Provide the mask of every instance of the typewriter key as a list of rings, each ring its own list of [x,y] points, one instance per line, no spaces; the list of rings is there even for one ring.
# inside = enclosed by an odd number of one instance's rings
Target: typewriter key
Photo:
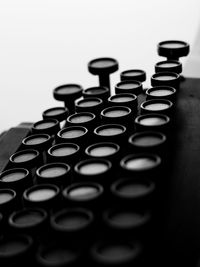
[[[23,200],[25,207],[36,207],[43,208],[46,210],[53,210],[59,207],[59,196],[60,192],[59,188],[55,185],[51,184],[42,184],[38,185],[35,185],[25,190],[23,194]]]
[[[147,100],[154,99],[158,99],[162,98],[163,99],[167,99],[173,102],[176,100],[176,89],[172,87],[166,86],[157,86],[150,88],[146,90]]]
[[[54,119],[59,120],[57,121],[61,122],[65,120],[69,114],[69,112],[67,108],[63,107],[53,107],[55,108],[51,108],[46,110],[42,113],[43,119],[52,119],[50,118]]]
[[[86,98],[91,98],[96,97],[102,99],[105,103],[110,95],[110,92],[108,88],[107,87],[99,86],[97,87],[92,87],[88,88],[83,91],[83,97]]]
[[[22,140],[22,145],[24,149],[35,149],[39,151],[43,151],[50,147],[52,145],[52,141],[53,141],[50,135],[46,134],[35,134],[27,137]]]
[[[41,133],[40,134],[42,133],[51,135],[55,135],[60,129],[60,125],[58,120],[54,119],[43,119],[45,120],[41,120],[33,124],[32,131],[34,133],[39,133],[37,134]]]
[[[116,241],[112,240],[114,241],[100,241],[95,243],[92,247],[90,253],[92,266],[117,266],[122,267],[120,266],[127,267],[135,266],[137,267],[140,262],[140,258],[142,253],[142,246],[137,242],[130,242]]]
[[[109,75],[114,72],[118,70],[118,61],[112,58],[108,58],[104,57],[106,58],[99,58],[92,60],[88,63],[88,69],[91,74],[100,76],[99,77],[99,82],[100,86],[104,86],[108,88],[110,91],[110,80]]]
[[[137,110],[137,104],[138,106],[137,100],[137,96],[133,94],[129,93],[122,93],[114,95],[113,95],[108,98],[108,105],[111,106],[124,106],[128,107],[134,112],[138,111]]]
[[[140,82],[144,82],[146,79],[146,72],[142,70],[138,69],[129,69],[131,70],[127,70],[120,73],[120,77],[121,81],[135,80]]]
[[[56,139],[57,142],[60,143],[70,142],[75,143],[82,146],[86,142],[87,138],[88,132],[87,128],[86,128],[82,126],[72,126],[64,128],[58,132]]]
[[[138,132],[134,134],[129,137],[128,142],[130,146],[130,151],[143,152],[153,152],[157,154],[162,154],[166,152],[165,149],[167,139],[165,135],[163,133],[151,131],[145,131],[143,132]]]
[[[97,116],[97,118],[100,112],[103,108],[104,107],[102,99],[97,97],[87,97],[89,98],[84,98],[76,101],[75,106],[76,113],[77,112],[91,112]]]
[[[17,195],[15,190],[6,188],[4,189],[0,189],[0,212],[7,215],[9,213],[15,208],[18,208]]]
[[[161,113],[166,115],[171,116],[173,111],[173,104],[170,100],[164,99],[151,99],[153,100],[148,100],[141,103],[140,108],[141,114],[154,113]]]
[[[33,177],[34,177],[36,169],[40,164],[41,166],[42,159],[41,155],[37,150],[31,149],[25,149],[27,150],[22,150],[17,152],[12,155],[11,156],[9,160],[10,167],[15,168],[24,168],[29,170],[32,176]]]
[[[121,240],[129,240],[133,239],[133,235],[135,239],[144,240],[145,238],[146,240],[149,235],[148,230],[150,230],[151,219],[151,215],[150,211],[144,211],[142,210],[138,211],[131,209],[118,208],[115,208],[104,211],[103,215],[103,219],[104,223],[106,226],[106,231],[107,235],[111,237],[111,238],[116,236],[117,235],[120,239]]]
[[[96,117],[93,113],[89,112],[78,112],[80,113],[76,113],[69,116],[66,121],[66,126],[81,126],[85,127],[89,130],[90,129],[95,128],[96,122]]]
[[[79,250],[74,248],[67,243],[62,243],[53,241],[55,242],[52,244],[44,245],[40,245],[36,254],[36,258],[37,266],[40,267],[65,267],[69,266],[74,267],[80,266],[79,260],[80,256],[80,254]]]
[[[56,213],[51,216],[51,225],[54,230],[58,233],[62,234],[63,235],[67,235],[76,237],[80,238],[84,237],[82,235],[87,235],[88,228],[90,227],[94,220],[92,212],[86,209],[80,208],[66,208]]]
[[[0,174],[0,183],[1,187],[6,188],[10,188],[16,190],[16,192],[21,193],[28,187],[29,187],[33,184],[33,180],[30,173],[27,169],[21,168],[12,168],[14,169],[9,169],[1,173]]]
[[[149,153],[139,153],[137,154],[130,154],[126,156],[120,161],[120,165],[124,173],[127,177],[140,178],[144,178],[152,180],[156,180],[157,176],[159,173],[161,165],[161,159],[158,155]]]
[[[111,162],[105,159],[99,159],[95,158],[93,159],[89,159],[83,160],[77,163],[74,168],[75,175],[76,177],[74,178],[78,181],[82,182],[86,181],[87,182],[89,181],[94,182],[98,182],[101,184],[108,184],[109,182],[112,178],[110,175],[112,165]]]
[[[127,131],[125,126],[118,124],[107,124],[99,126],[94,130],[94,134],[96,141],[105,142],[115,142],[119,144],[122,144],[125,140],[127,135]]]
[[[187,56],[189,53],[190,48],[188,43],[183,41],[175,40],[169,40],[165,41],[159,42],[157,47],[158,55],[165,57],[169,60],[177,60],[181,57]]]
[[[134,118],[131,109],[125,106],[114,106],[112,107],[108,107],[101,111],[101,118],[103,123],[106,124],[114,124],[116,123],[121,124],[131,129],[131,125],[132,127],[134,124]]]
[[[154,86],[168,86],[173,87],[177,89],[179,88],[180,79],[180,75],[176,73],[172,72],[159,72],[154,74],[153,74],[151,78],[151,85]]]
[[[141,115],[136,117],[135,122],[135,124],[136,130],[141,131],[147,130],[154,131],[168,132],[166,131],[169,130],[170,123],[170,119],[167,115],[161,114],[156,114],[148,113],[150,114]]]
[[[155,64],[155,70],[156,74],[158,72],[174,72],[178,74],[180,74],[182,71],[182,63],[178,61],[172,60],[168,60],[166,61],[162,61]]]
[[[59,101],[63,101],[65,103],[65,107],[68,109],[70,114],[74,113],[75,109],[75,100],[82,96],[82,93],[83,89],[81,85],[75,84],[67,84],[60,86],[54,89],[53,91],[53,95],[55,99]]]
[[[111,186],[111,190],[113,202],[116,206],[137,210],[145,210],[149,208],[152,208],[152,204],[154,199],[155,189],[156,189],[155,184],[153,181],[146,179],[129,178],[127,178],[123,177],[114,182]]]
[[[71,165],[79,159],[80,155],[80,148],[77,144],[71,143],[62,143],[55,145],[48,149],[47,156],[49,162],[63,162],[68,164]]]
[[[129,81],[124,81],[120,82],[115,85],[115,92],[116,94],[127,93],[131,93],[137,95],[141,94],[143,90],[142,83],[136,80],[127,80]]]
[[[74,183],[70,185],[63,190],[63,197],[67,204],[74,207],[83,207],[88,208],[94,212],[100,212],[98,211],[102,208],[101,205],[102,205],[101,201],[103,200],[102,198],[104,191],[103,187],[100,184],[92,182],[82,182],[78,183]]]
[[[0,237],[0,265],[3,266],[8,267],[26,266],[30,265],[30,259],[33,258],[33,239],[28,235],[24,235],[20,234],[22,235],[4,235]]]
[[[91,145],[86,148],[85,152],[87,156],[94,158],[104,158],[112,161],[112,162],[116,161],[119,157],[120,150],[120,146],[117,144],[110,142],[103,142],[99,143],[96,143]]]
[[[71,178],[70,167],[68,164],[60,162],[55,162],[57,163],[49,163],[44,165],[37,169],[36,174],[36,179],[37,183],[46,184],[44,183],[54,184],[59,186],[62,187],[70,183],[71,182]]]
[[[26,208],[19,210],[15,211],[9,216],[9,220],[8,220],[11,230],[16,233],[24,233],[29,234],[34,237],[39,234],[40,235],[42,235],[42,233],[47,225],[48,216],[46,211],[42,209],[34,208]]]

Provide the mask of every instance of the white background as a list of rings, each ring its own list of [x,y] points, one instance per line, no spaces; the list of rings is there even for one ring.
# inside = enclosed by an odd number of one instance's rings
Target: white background
[[[103,56],[116,58],[119,62],[120,70],[111,76],[112,89],[119,80],[119,73],[124,70],[132,68],[141,68],[147,72],[147,84],[149,84],[150,78],[154,71],[154,64],[164,58],[158,57],[156,47],[158,42],[170,39],[179,39],[189,42],[192,50],[195,42],[198,38],[197,34],[199,26],[200,6],[200,0],[136,0],[84,0],[80,1],[56,0],[0,0],[0,131],[5,130],[24,121],[34,122],[41,119],[41,114],[45,109],[63,104],[53,99],[52,92],[55,87],[67,83],[79,83],[85,88],[97,85],[98,81],[97,77],[90,74],[87,69],[88,62],[92,59]],[[184,67],[189,57],[182,60]]]

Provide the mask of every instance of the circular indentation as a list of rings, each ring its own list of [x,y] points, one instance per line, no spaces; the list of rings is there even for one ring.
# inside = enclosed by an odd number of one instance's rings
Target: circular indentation
[[[47,213],[43,210],[34,208],[35,209],[25,209],[17,211],[11,214],[11,215],[9,218],[9,222],[12,227],[19,228],[23,229],[26,228],[34,227],[41,224],[47,217]]]
[[[104,109],[101,113],[102,117],[113,118],[123,117],[126,116],[131,113],[131,109],[127,107],[123,106],[118,106],[114,107],[109,107]]]
[[[88,131],[85,127],[81,126],[70,126],[72,127],[67,127],[58,132],[58,136],[64,139],[71,139],[80,137],[85,135]]]
[[[62,163],[50,163],[43,166],[42,166],[36,171],[37,175],[41,177],[42,178],[52,178],[59,177],[64,175],[68,172],[70,167],[66,164]]]
[[[128,70],[121,72],[120,76],[121,80],[121,81],[130,80],[134,80],[138,81],[143,82],[146,80],[146,75],[145,71],[138,69],[130,69],[132,70]]]
[[[95,75],[104,74],[108,74],[116,71],[117,69],[118,71],[118,64],[117,60],[116,60],[112,58],[104,57],[106,58],[99,58],[92,60],[88,63],[88,68],[89,72]]]
[[[109,166],[106,161],[95,161],[85,160],[85,161],[80,163],[75,166],[76,170],[77,170],[83,175],[97,175],[106,172],[108,170]]]
[[[89,107],[94,107],[102,103],[102,100],[99,98],[91,98],[93,97],[90,98],[82,99],[78,101],[77,100],[76,106],[83,107],[83,108],[86,107],[84,108]]]
[[[172,87],[166,86],[157,86],[155,87],[154,87],[147,89],[146,93],[147,95],[148,96],[152,98],[170,98],[174,95],[176,94],[176,89]]]
[[[21,255],[21,256],[28,251],[31,246],[32,246],[33,242],[32,238],[28,236],[22,235],[18,235],[14,236],[3,236],[0,240],[0,258],[5,260],[6,259],[10,258],[11,261],[13,258],[13,257]]]
[[[116,95],[110,96],[108,100],[111,102],[118,103],[124,103],[133,101],[137,99],[136,95],[129,93],[120,93],[122,94],[118,94]]]
[[[45,201],[49,200],[53,198],[57,195],[58,195],[59,191],[58,187],[57,186],[48,184],[49,185],[42,184],[44,185],[36,185],[32,187],[25,190],[24,194],[24,198],[29,201],[34,202],[38,202]]]
[[[155,189],[155,185],[152,181],[144,180],[134,180],[130,178],[122,179],[118,180],[111,185],[111,190],[113,194],[126,199],[131,199],[142,198],[153,193]]]
[[[58,121],[54,119],[45,119],[40,121],[39,121],[35,123],[34,122],[33,128],[40,130],[41,130],[53,127],[54,126],[59,123],[58,122]]]
[[[120,164],[124,169],[132,171],[144,171],[152,169],[160,165],[161,161],[160,157],[156,155],[152,154],[133,154],[127,156],[121,160]]]
[[[120,135],[124,133],[125,133],[126,129],[125,126],[118,124],[106,124],[108,125],[104,125],[97,127],[94,131],[94,133],[101,136],[115,136]]]
[[[62,244],[54,244],[56,245],[46,246],[40,247],[40,248],[37,254],[37,261],[44,266],[64,266],[70,264],[70,266],[72,262],[75,262],[78,257],[78,253],[76,253],[76,251],[66,245]]]
[[[34,159],[39,156],[39,152],[35,150],[29,149],[25,150],[19,151],[13,154],[10,158],[11,162],[18,163],[28,162],[33,160]]]
[[[63,190],[63,196],[68,199],[75,201],[89,201],[98,198],[103,192],[103,187],[99,184],[91,182],[85,183],[76,183],[71,185]]]
[[[130,135],[129,142],[130,144],[135,146],[138,147],[153,147],[158,146],[166,141],[166,136],[162,133],[157,132],[153,132],[145,131],[147,132],[142,132],[136,133],[131,136]]]
[[[76,113],[71,115],[67,118],[67,121],[74,124],[85,123],[90,121],[94,119],[95,117],[96,116],[92,113],[88,112],[78,112],[80,113]]]
[[[120,147],[116,144],[107,142],[103,143],[100,143],[94,144],[90,146],[86,149],[86,154],[91,156],[94,157],[103,157],[110,156],[114,154],[119,151]]]
[[[114,264],[118,265],[121,264],[125,264],[128,262],[133,262],[133,260],[139,256],[141,249],[139,245],[135,243],[131,243],[127,242],[128,243],[116,242],[99,242],[92,247],[92,251],[91,251],[93,259],[99,263],[99,262],[105,264]]]
[[[50,136],[46,134],[35,134],[30,136],[29,136],[23,139],[22,142],[24,144],[28,146],[30,145],[31,146],[38,145],[43,143],[50,139]]]
[[[66,209],[59,212],[52,216],[51,221],[52,226],[57,230],[64,231],[71,233],[73,231],[78,231],[82,230],[86,228],[92,223],[93,219],[93,214],[89,211],[85,209],[79,208],[73,208],[71,209]]]
[[[111,227],[116,229],[125,230],[137,228],[143,226],[150,221],[150,214],[146,212],[135,212],[131,210],[125,210],[115,209],[113,210],[108,210],[105,212],[104,213],[104,219],[106,223],[107,224]]]
[[[173,104],[171,101],[163,99],[151,99],[153,100],[148,100],[143,102],[141,105],[141,109],[142,111],[151,112],[160,112],[158,113],[166,112],[170,110],[172,108]]]
[[[27,175],[28,177],[29,172],[28,170],[21,168],[12,168],[14,169],[10,169],[5,171],[0,174],[0,181],[7,183],[12,182],[18,181],[26,177]]]
[[[48,151],[49,154],[56,157],[62,157],[69,156],[74,154],[79,150],[79,146],[75,144],[71,143],[61,143],[63,144],[58,144],[51,147]]]
[[[13,200],[16,196],[16,192],[14,190],[8,189],[0,189],[0,205],[5,204]]]
[[[64,111],[65,113],[66,109],[63,107],[53,107],[55,108],[46,109],[48,110],[44,111],[44,115],[47,116],[54,116],[58,115],[63,114]]]
[[[144,115],[141,115],[137,117],[136,116],[135,123],[145,126],[162,126],[168,124],[170,120],[168,116],[161,114],[148,114]]]

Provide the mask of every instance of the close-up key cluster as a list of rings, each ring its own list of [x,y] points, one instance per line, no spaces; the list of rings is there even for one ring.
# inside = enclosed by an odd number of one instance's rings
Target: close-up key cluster
[[[151,88],[147,88],[143,85],[147,79],[145,71],[140,69],[130,69],[120,72],[119,81],[113,88],[110,84],[110,75],[119,69],[119,62],[112,58],[98,58],[88,62],[88,72],[99,77],[99,82],[97,86],[85,88],[78,84],[65,84],[53,89],[53,98],[62,104],[42,111],[42,117],[35,123],[25,123],[20,127],[25,129],[18,147],[13,151],[0,174],[0,266],[37,266],[42,267],[81,266],[147,266],[151,263],[157,264],[156,259],[162,256],[161,240],[164,230],[165,207],[170,171],[173,167],[174,141],[174,117],[176,113],[176,101],[179,95],[180,83],[184,80],[180,58],[189,55],[189,46],[187,42],[170,40],[158,43],[157,54],[166,59],[155,64],[155,72],[150,79]]]

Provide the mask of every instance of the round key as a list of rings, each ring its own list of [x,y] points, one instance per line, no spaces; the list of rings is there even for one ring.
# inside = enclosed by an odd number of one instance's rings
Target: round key
[[[157,131],[166,132],[169,130],[170,126],[170,119],[167,115],[161,114],[153,114],[149,113],[151,114],[147,114],[141,115],[136,117],[135,122],[135,124],[136,130],[141,131],[152,131],[150,130]]]
[[[133,179],[131,178],[133,177],[127,178],[124,178],[124,177],[117,180],[112,184],[110,188],[111,192],[111,197],[113,200],[114,205],[120,205],[123,207],[127,208],[143,210],[151,207],[154,198],[156,187],[154,182],[146,178],[147,179],[141,179],[137,178]]]
[[[144,82],[146,79],[146,72],[142,70],[138,69],[129,69],[131,70],[127,70],[120,73],[120,77],[121,81],[134,80],[141,82]]]
[[[138,177],[147,179],[147,175],[149,180],[156,180],[157,176],[159,173],[161,165],[161,159],[158,155],[149,153],[139,153],[137,154],[130,154],[126,156],[120,161],[120,165],[123,171],[124,175],[125,175],[130,178],[131,176],[135,175],[136,179]]]
[[[125,141],[127,134],[127,130],[125,126],[124,125],[116,124],[103,124],[105,125],[98,126],[98,127],[94,129],[94,139],[98,142],[116,142],[117,144],[121,144],[124,140]]]
[[[167,140],[167,139],[166,135],[160,132],[152,131],[146,131],[142,132],[137,132],[130,136],[128,140],[130,151],[147,152],[153,152],[159,154],[164,153],[166,152],[165,148]]]
[[[131,93],[137,95],[141,94],[143,89],[142,84],[141,82],[134,80],[130,80],[126,81],[127,80],[120,82],[115,85],[115,92],[116,94],[125,93]]]
[[[89,159],[83,160],[77,163],[74,168],[74,172],[75,180],[81,182],[87,181],[85,182],[91,181],[98,182],[102,185],[107,184],[112,180],[111,171],[112,166],[111,162],[105,159],[93,158],[91,159]]]
[[[153,74],[151,78],[151,84],[153,87],[156,86],[168,86],[173,87],[177,89],[179,88],[180,79],[180,75],[176,73],[172,72],[160,72]]]
[[[61,122],[66,119],[69,114],[69,112],[67,108],[63,107],[53,107],[55,108],[50,108],[46,110],[42,113],[43,119],[48,119],[50,118],[58,120],[60,122]]]
[[[80,112],[73,114],[67,117],[66,122],[66,126],[82,126],[88,129],[88,130],[93,129],[95,128],[97,120],[97,118],[94,113],[88,112]]]
[[[31,174],[27,169],[21,168],[13,168],[4,171],[1,173],[0,174],[0,184],[2,188],[10,188],[15,190],[19,193],[22,193],[26,188],[30,187],[33,183],[33,177],[32,179]]]
[[[110,80],[109,75],[114,72],[118,70],[118,61],[112,58],[96,58],[98,59],[91,60],[88,64],[88,69],[91,74],[100,76],[99,77],[99,82],[100,86],[104,86],[108,88],[110,92]]]
[[[88,134],[88,129],[82,126],[72,126],[64,128],[63,129],[59,131],[56,137],[57,142],[60,143],[69,143],[69,142],[78,144],[79,145],[83,145],[87,138]]]
[[[137,111],[137,104],[138,106],[137,96],[133,94],[129,93],[123,93],[119,94],[113,95],[108,98],[108,105],[111,106],[126,106],[130,108],[134,113]]]
[[[94,212],[97,213],[97,211],[101,209],[103,199],[102,199],[104,191],[104,190],[103,186],[98,183],[92,182],[81,182],[77,183],[73,183],[64,189],[62,193],[66,205],[83,207],[88,208]]]
[[[83,89],[81,85],[77,84],[66,84],[55,88],[53,91],[53,95],[55,99],[59,101],[63,101],[65,105],[65,106],[69,111],[70,114],[74,113],[75,109],[75,100],[82,96],[82,93]]]
[[[18,233],[24,233],[32,235],[34,237],[35,234],[40,234],[41,236],[41,231],[45,231],[45,227],[47,226],[47,222],[48,216],[46,211],[42,209],[34,208],[24,208],[13,212],[9,217],[8,223],[12,230]]]
[[[103,108],[104,107],[102,99],[97,97],[88,97],[76,101],[75,106],[76,112],[91,112],[98,116],[100,112]]]
[[[51,267],[55,266],[57,267],[70,266],[75,267],[80,265],[79,259],[80,257],[79,253],[80,254],[79,250],[74,248],[67,243],[61,243],[56,241],[55,239],[53,243],[51,242],[46,245],[40,245],[37,251],[36,256],[36,262],[38,267]]]
[[[170,60],[177,60],[181,57],[187,56],[189,53],[190,47],[188,43],[183,41],[177,40],[168,40],[160,42],[159,42],[157,47],[158,55],[165,57]]]
[[[37,169],[36,174],[36,179],[37,183],[45,184],[46,183],[54,184],[59,186],[62,187],[66,186],[66,185],[71,183],[71,178],[70,167],[68,164],[59,162],[55,162],[57,163],[50,163],[43,165],[39,168]]]
[[[47,151],[47,157],[49,162],[66,162],[71,165],[72,164],[77,161],[80,156],[80,146],[74,143],[61,143],[53,146]]]
[[[2,214],[6,214],[15,209],[18,208],[18,204],[16,200],[17,200],[17,194],[15,190],[6,188],[5,189],[1,188],[3,189],[0,189],[0,211]]]
[[[6,234],[8,235],[2,235],[0,238],[0,265],[3,266],[26,266],[30,265],[30,258],[34,257],[33,254],[33,247],[34,243],[32,238],[28,235],[21,234],[19,235],[15,234],[11,235]]]
[[[34,207],[43,208],[46,210],[51,210],[59,206],[59,195],[60,191],[58,186],[51,184],[38,184],[40,185],[35,185],[25,190],[23,194],[23,198],[24,206],[27,207]]]
[[[172,60],[165,60],[167,61],[162,61],[155,64],[155,70],[156,74],[158,72],[174,72],[178,74],[180,74],[182,71],[182,63],[178,61]]]
[[[142,248],[140,244],[135,242],[128,242],[123,241],[118,238],[117,240],[107,241],[99,241],[93,244],[90,251],[91,255],[92,266],[117,266],[119,267],[138,266],[142,252]]]
[[[52,144],[52,140],[53,141],[50,135],[46,134],[33,134],[35,135],[30,135],[22,140],[22,145],[24,149],[34,149],[40,151],[44,151],[49,148]]]
[[[156,113],[160,113],[165,114],[169,116],[171,116],[173,113],[173,104],[170,100],[164,99],[150,99],[152,100],[148,100],[141,103],[140,108],[141,114]]]
[[[105,158],[111,160],[113,163],[114,159],[116,161],[119,156],[120,150],[120,146],[117,144],[110,142],[103,142],[101,143],[96,143],[91,145],[86,148],[85,153],[88,156],[92,158]]]
[[[104,86],[98,86],[96,87],[92,87],[88,88],[83,91],[83,97],[86,98],[97,97],[101,99],[102,99],[105,103],[110,95],[110,92],[108,88]]]
[[[51,221],[50,219],[51,226],[56,233],[56,234],[61,236],[63,239],[63,236],[67,237],[71,237],[76,239],[87,238],[90,229],[94,219],[93,214],[92,212],[86,209],[82,208],[66,208],[64,209],[59,211],[53,215],[51,217]]]
[[[17,168],[19,167],[21,168],[25,168],[30,169],[35,167],[41,164],[41,159],[40,155],[38,151],[33,149],[27,149],[25,150],[21,150],[11,155],[10,160],[9,158],[10,165]]]
[[[154,99],[158,99],[162,98],[163,99],[167,99],[173,102],[175,102],[176,98],[176,94],[177,92],[175,88],[167,86],[157,86],[150,88],[146,90],[147,100]]]
[[[32,127],[32,132],[35,134],[43,133],[44,134],[55,135],[60,129],[60,125],[58,120],[54,119],[43,119],[45,120],[41,120],[34,123]]]

